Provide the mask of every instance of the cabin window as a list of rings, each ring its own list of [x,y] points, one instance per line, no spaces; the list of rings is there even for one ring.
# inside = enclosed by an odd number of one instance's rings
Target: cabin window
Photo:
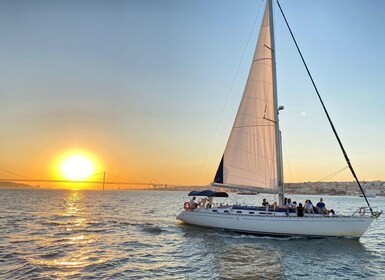
[[[249,212],[249,214],[255,214],[255,212]]]
[[[242,213],[242,211],[238,211],[235,213]]]
[[[212,210],[212,212],[217,212],[217,210]]]
[[[228,210],[224,210],[224,213],[229,213],[229,211]]]

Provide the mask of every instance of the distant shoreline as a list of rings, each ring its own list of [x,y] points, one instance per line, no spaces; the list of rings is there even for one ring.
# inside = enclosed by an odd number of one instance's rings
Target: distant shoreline
[[[305,182],[301,183],[285,183],[285,193],[296,194],[323,195],[359,196],[361,192],[356,182]],[[105,191],[114,190],[133,190],[156,191],[187,191],[205,189],[212,189],[213,187],[209,185],[203,186],[193,186],[161,185],[155,185],[144,188],[142,187],[131,187],[127,188],[123,187],[107,187]],[[367,195],[381,196],[385,196],[385,181],[371,181],[367,182],[360,182]],[[57,189],[72,189],[70,188],[51,188],[38,185],[36,186],[12,182],[0,182],[0,188],[12,188],[35,189],[46,189],[50,190]],[[99,188],[78,188],[81,190],[102,190]]]

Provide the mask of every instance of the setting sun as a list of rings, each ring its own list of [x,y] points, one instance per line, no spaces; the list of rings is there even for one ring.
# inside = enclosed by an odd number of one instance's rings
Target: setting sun
[[[75,180],[84,179],[94,174],[95,170],[95,165],[90,158],[87,157],[83,155],[71,155],[63,160],[60,166],[60,171],[63,177],[70,180]]]

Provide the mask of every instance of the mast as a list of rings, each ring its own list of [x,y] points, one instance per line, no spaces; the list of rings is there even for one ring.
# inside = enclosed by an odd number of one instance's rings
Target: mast
[[[270,33],[271,43],[272,65],[273,90],[274,102],[275,124],[275,138],[276,152],[277,172],[278,198],[279,206],[283,206],[284,200],[284,190],[283,173],[283,169],[281,141],[281,134],[279,128],[279,117],[278,119],[279,111],[278,105],[277,88],[275,53],[274,28],[273,17],[273,13],[272,0],[268,0],[269,12]]]

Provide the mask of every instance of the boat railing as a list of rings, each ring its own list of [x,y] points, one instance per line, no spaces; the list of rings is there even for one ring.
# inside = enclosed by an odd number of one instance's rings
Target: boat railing
[[[373,208],[367,207],[360,207],[351,215],[354,216],[358,215],[363,217],[367,216],[371,216],[376,219],[382,214],[382,211],[377,211],[378,207],[371,207]]]
[[[202,209],[222,208],[227,208],[231,206],[231,205],[223,203],[217,203],[207,204],[203,206],[202,205],[198,203],[196,206],[197,207],[191,207],[190,203],[189,201],[185,201],[183,205],[184,210],[187,211],[193,211],[196,209]]]

